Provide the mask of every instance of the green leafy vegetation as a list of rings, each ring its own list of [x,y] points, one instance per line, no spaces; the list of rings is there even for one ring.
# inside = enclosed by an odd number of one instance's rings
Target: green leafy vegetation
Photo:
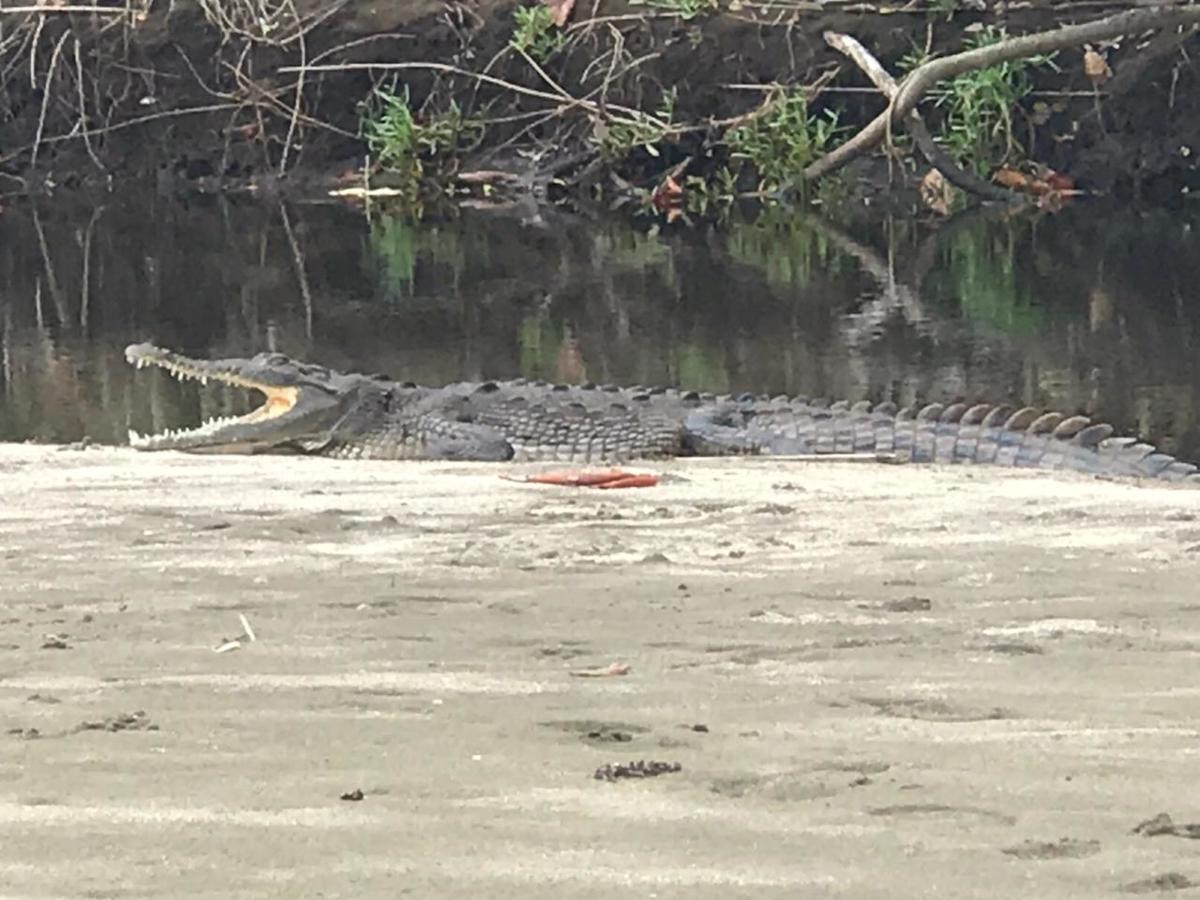
[[[514,12],[514,31],[509,43],[513,48],[524,53],[539,63],[545,61],[555,54],[563,46],[564,38],[562,32],[554,27],[553,16],[549,8],[539,2],[532,6],[518,6]]]
[[[1005,62],[999,65],[962,74],[938,85],[929,93],[936,105],[945,111],[939,142],[963,165],[983,175],[1007,162],[1024,155],[1024,150],[1014,135],[1012,117],[1014,107],[1033,90],[1032,70],[1046,65],[1057,71],[1052,54]],[[966,49],[975,49],[993,44],[1007,37],[1005,29],[989,26],[965,42]],[[925,60],[923,53],[912,53],[901,60],[899,67],[903,70],[914,68]]]
[[[360,106],[360,130],[373,156],[384,170],[397,178],[401,187],[415,200],[426,162],[441,160],[476,146],[483,137],[483,125],[467,118],[457,104],[452,102],[446,110],[420,120],[410,106],[407,88],[400,94],[393,88],[380,88],[375,89]]]
[[[715,217],[719,222],[727,220],[731,212],[738,193],[737,186],[737,175],[728,166],[722,166],[716,170],[711,177],[689,176],[685,179],[684,190],[686,209],[690,212],[698,215]]]
[[[803,91],[792,91],[783,95],[764,113],[728,133],[725,138],[732,159],[747,162],[755,168],[760,191],[770,192],[801,181],[806,167],[826,152],[838,131],[836,114],[830,110],[823,115],[810,115]]]
[[[631,5],[647,7],[659,12],[675,16],[686,21],[711,13],[717,9],[717,0],[631,0]]]
[[[661,155],[655,146],[674,131],[673,121],[677,93],[672,89],[664,94],[654,114],[633,118],[614,119],[598,130],[602,156],[609,161],[622,159],[634,150],[640,148],[654,157]]]

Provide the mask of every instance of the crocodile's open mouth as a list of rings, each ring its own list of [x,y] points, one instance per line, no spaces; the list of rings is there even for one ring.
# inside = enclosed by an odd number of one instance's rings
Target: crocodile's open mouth
[[[129,443],[135,449],[192,449],[207,444],[221,443],[221,438],[242,426],[253,426],[282,417],[296,408],[301,389],[293,385],[274,385],[248,377],[218,363],[200,362],[148,344],[129,346],[125,352],[127,361],[140,370],[150,365],[162,369],[179,381],[196,380],[206,385],[212,381],[258,392],[265,398],[259,406],[244,415],[216,417],[203,421],[198,427],[170,429],[154,434],[143,435],[129,429]]]

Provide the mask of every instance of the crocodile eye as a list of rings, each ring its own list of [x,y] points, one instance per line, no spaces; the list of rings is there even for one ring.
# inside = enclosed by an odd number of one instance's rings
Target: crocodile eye
[[[272,365],[280,366],[288,364],[290,360],[287,356],[277,353],[271,353],[266,356],[265,363]]]

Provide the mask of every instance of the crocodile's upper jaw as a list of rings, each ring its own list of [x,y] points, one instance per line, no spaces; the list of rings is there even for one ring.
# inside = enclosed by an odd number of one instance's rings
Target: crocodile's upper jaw
[[[336,383],[346,378],[316,367],[304,366],[277,354],[261,354],[249,359],[197,360],[148,344],[127,346],[125,353],[127,361],[139,369],[149,366],[161,368],[179,380],[197,380],[206,385],[211,380],[263,393],[265,399],[261,405],[245,415],[213,418],[194,428],[168,430],[158,434],[142,435],[130,429],[129,444],[138,450],[185,450],[194,452],[245,453],[258,452],[285,444],[319,440],[341,414],[349,386]]]

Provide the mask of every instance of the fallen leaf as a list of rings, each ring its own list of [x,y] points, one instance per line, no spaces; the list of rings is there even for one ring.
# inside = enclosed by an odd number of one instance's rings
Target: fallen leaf
[[[1033,179],[1024,173],[1008,167],[1001,167],[993,173],[992,180],[998,184],[1009,189],[1030,192]]]
[[[1036,197],[1038,207],[1050,211],[1059,211],[1067,200],[1084,192],[1074,188],[1074,182],[1070,177],[1046,168],[1042,168],[1038,176],[1027,174],[1008,167],[1003,167],[993,172],[992,180],[1004,187]]]
[[[1075,190],[1075,182],[1070,176],[1048,169],[1042,174],[1042,178],[1045,182],[1052,190],[1064,192]]]
[[[682,203],[683,197],[683,188],[669,173],[656,188],[651,196],[651,203],[658,211],[669,214],[673,210],[678,210]]]
[[[950,214],[950,208],[954,198],[954,188],[937,169],[932,169],[921,179],[919,191],[922,200],[926,206],[939,215],[946,216]]]
[[[554,24],[560,28],[564,26],[574,7],[575,0],[542,0],[543,4],[550,10]]]
[[[1112,77],[1113,73],[1105,58],[1089,45],[1085,45],[1083,59],[1083,66],[1085,74],[1095,87],[1099,87]]]

